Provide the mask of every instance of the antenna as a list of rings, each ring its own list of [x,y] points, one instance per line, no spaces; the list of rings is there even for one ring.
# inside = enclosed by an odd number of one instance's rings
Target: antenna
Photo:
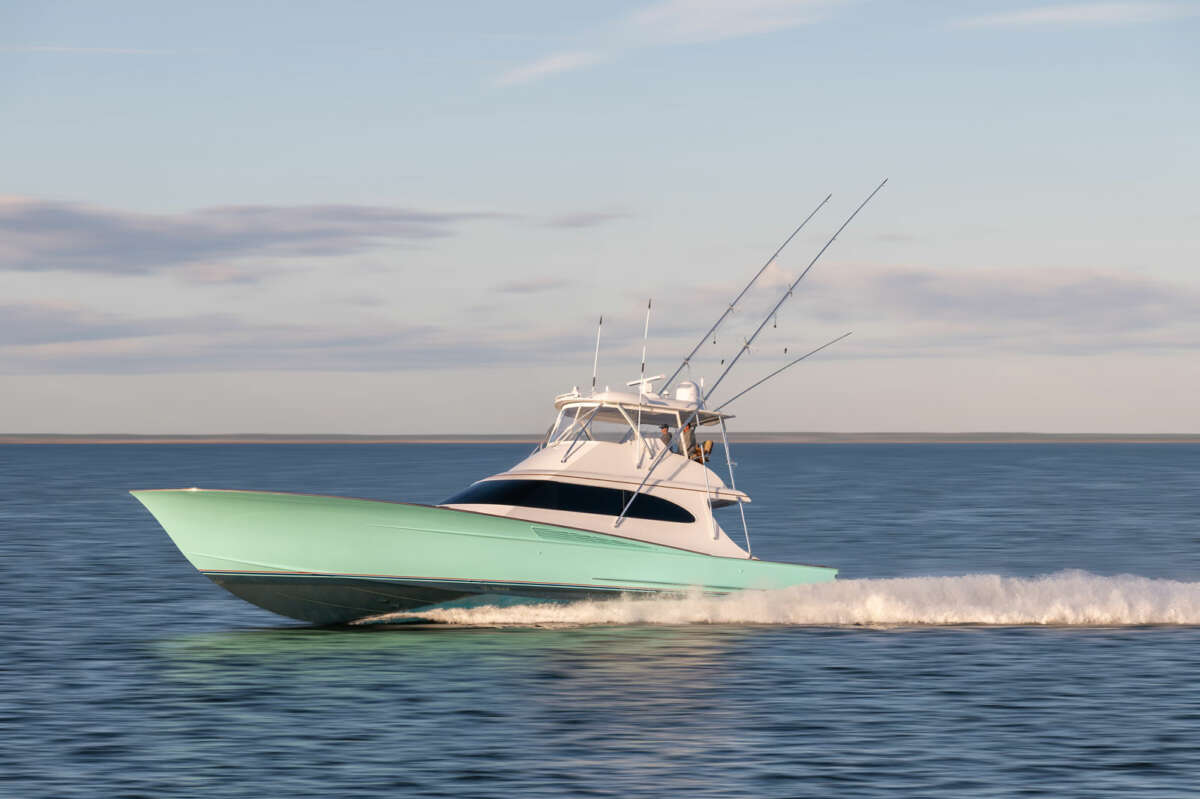
[[[844,334],[828,342],[798,358],[771,373],[725,401],[713,411],[719,412],[740,397],[784,371],[822,350],[842,340],[851,335],[852,331]]]
[[[648,331],[652,302],[652,298],[648,299],[645,322],[642,354],[638,398],[638,408],[636,437],[640,441],[641,433],[641,423],[643,396],[646,390],[645,371],[646,373],[646,355],[648,336]],[[641,454],[641,447],[638,450],[639,455],[637,460],[640,460]]]
[[[596,393],[597,370],[598,364],[598,357],[600,342],[600,338],[603,321],[603,316],[601,315],[599,319],[596,341],[593,367],[592,384],[592,395]]]
[[[644,389],[644,385],[646,366],[646,357],[648,334],[648,330],[652,301],[652,297],[648,301],[645,321],[641,367],[641,378]]]
[[[744,287],[714,324],[685,358],[680,365],[665,382],[660,391],[664,394],[672,382],[688,365],[690,361],[709,338],[713,336],[718,328],[733,311],[738,303],[752,287],[758,279],[799,232],[831,198],[833,194],[828,194],[780,246],[755,274],[748,284]]]
[[[888,179],[884,179],[843,223],[791,285],[734,357],[709,390],[708,395],[713,392],[761,332],[771,318],[792,295],[794,290],[829,247],[869,201],[886,185]],[[665,459],[661,452],[659,457],[652,464],[636,490],[614,523],[614,527],[619,526],[625,515],[655,470]],[[694,422],[699,415],[704,402],[704,395],[701,395],[695,409],[689,418],[688,423]],[[675,432],[663,453],[667,452],[679,437],[682,427]]]

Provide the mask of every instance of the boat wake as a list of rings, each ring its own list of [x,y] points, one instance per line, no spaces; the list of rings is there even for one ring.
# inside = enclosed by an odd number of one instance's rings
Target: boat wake
[[[654,599],[626,597],[612,600],[462,608],[441,608],[371,617],[358,623],[381,623],[420,620],[453,625],[502,626],[676,625],[705,624],[723,625],[888,626],[935,625],[1056,625],[1069,626],[1200,625],[1200,584],[1127,575],[1099,576],[1079,571],[1067,571],[1039,577],[1021,578],[982,574],[966,576],[844,580],[769,591],[746,591],[719,597],[696,595]]]

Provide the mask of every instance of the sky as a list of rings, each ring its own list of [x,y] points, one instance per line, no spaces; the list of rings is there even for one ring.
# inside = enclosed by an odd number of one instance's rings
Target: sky
[[[670,374],[767,258],[828,193],[833,196],[770,267],[686,373],[711,388],[757,326],[841,224],[885,177],[889,182],[824,253],[710,398],[715,405],[802,353],[851,330],[853,334],[733,403],[733,430],[1140,433],[1200,433],[1200,200],[1200,0],[1041,3],[1029,0],[675,0],[655,2],[273,2],[44,2],[0,3],[0,433],[254,433],[312,434],[529,433],[547,427],[555,393],[590,384],[597,320],[603,313],[598,382],[616,387],[639,376],[646,300],[652,298],[647,370]]]

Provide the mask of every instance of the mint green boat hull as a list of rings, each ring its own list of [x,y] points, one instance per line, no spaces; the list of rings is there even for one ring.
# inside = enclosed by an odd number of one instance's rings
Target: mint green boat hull
[[[482,594],[504,594],[536,600],[576,599],[635,594],[680,593],[695,590],[720,594],[745,589],[768,589],[834,580],[837,570],[833,568],[711,556],[595,532],[433,506],[301,494],[183,489],[131,492],[152,513],[188,560],[202,573],[237,596],[275,613],[317,624],[339,624],[382,613],[411,610]]]

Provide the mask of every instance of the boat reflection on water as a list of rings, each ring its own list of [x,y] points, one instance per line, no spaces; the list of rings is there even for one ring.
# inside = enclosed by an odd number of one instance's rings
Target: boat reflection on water
[[[399,680],[425,684],[421,693],[429,698],[503,674],[507,692],[527,679],[529,688],[542,682],[569,680],[576,688],[594,683],[596,689],[573,694],[573,702],[593,693],[610,702],[622,683],[668,690],[686,673],[713,682],[728,668],[729,650],[743,646],[760,631],[744,627],[672,627],[476,628],[418,623],[399,625],[380,624],[361,627],[266,629],[191,634],[160,640],[149,646],[162,680],[207,694],[277,689],[285,684],[289,691],[329,690],[329,682],[359,692],[366,688],[391,692]]]

